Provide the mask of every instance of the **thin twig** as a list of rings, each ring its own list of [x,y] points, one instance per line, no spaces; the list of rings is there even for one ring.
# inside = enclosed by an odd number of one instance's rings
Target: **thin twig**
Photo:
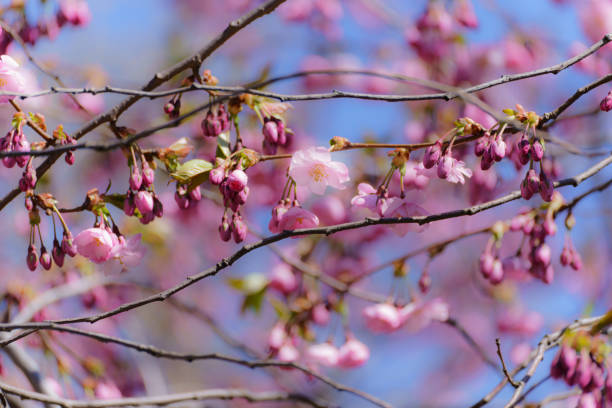
[[[508,381],[514,388],[518,388],[518,383],[515,382],[510,374],[507,369],[501,350],[500,340],[501,339],[497,338],[495,339],[497,350],[497,354],[500,360],[502,365],[502,369],[504,374],[508,380]]]

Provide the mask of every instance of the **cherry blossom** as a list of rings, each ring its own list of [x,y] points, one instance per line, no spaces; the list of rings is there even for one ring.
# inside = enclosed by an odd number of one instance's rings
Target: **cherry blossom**
[[[289,169],[289,176],[293,178],[298,185],[307,187],[312,192],[320,195],[324,194],[327,186],[339,189],[343,189],[347,186],[343,184],[349,181],[348,167],[343,163],[331,160],[331,153],[326,149],[322,147],[312,147],[305,150],[298,151],[293,154]]]

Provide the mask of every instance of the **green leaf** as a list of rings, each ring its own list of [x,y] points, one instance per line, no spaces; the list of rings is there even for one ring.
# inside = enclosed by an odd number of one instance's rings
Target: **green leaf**
[[[118,194],[114,193],[116,194],[104,194],[103,198],[105,202],[114,206],[122,210],[124,209],[125,194]]]
[[[291,312],[288,308],[286,304],[275,298],[270,297],[269,301],[272,306],[277,314],[279,320],[282,321],[288,321],[291,316]]]
[[[260,313],[261,309],[265,295],[266,288],[265,287],[258,292],[246,295],[243,301],[241,308],[241,312],[243,313],[250,309],[256,313]]]
[[[217,142],[216,157],[219,158],[225,159],[229,157],[231,153],[230,148],[230,132],[225,132],[220,134],[217,138]]]
[[[171,175],[175,180],[181,184],[185,184],[189,185],[189,190],[190,190],[203,183],[208,180],[208,173],[213,167],[212,163],[202,159],[193,159],[179,165],[175,172],[171,173]]]

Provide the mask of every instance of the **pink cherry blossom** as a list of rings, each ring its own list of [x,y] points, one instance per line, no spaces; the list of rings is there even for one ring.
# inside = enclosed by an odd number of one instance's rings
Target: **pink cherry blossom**
[[[360,183],[358,186],[358,195],[352,198],[351,203],[353,207],[370,209],[373,213],[377,211],[377,204],[376,204],[378,196],[376,191],[370,184],[366,183]]]
[[[301,150],[294,153],[290,165],[289,172],[289,176],[293,178],[298,185],[307,187],[312,192],[320,195],[324,194],[327,186],[333,187],[339,189],[345,189],[344,183],[349,182],[348,168],[344,163],[331,160],[331,153],[323,147],[312,147],[305,150]]]
[[[299,352],[297,348],[292,344],[288,342],[282,345],[278,351],[278,360],[285,362],[291,362],[296,361],[299,357]]]
[[[285,212],[279,222],[279,231],[289,230],[293,230],[307,228],[311,228],[315,227],[319,225],[319,220],[317,216],[309,211],[304,209],[300,207],[292,207]]]
[[[25,91],[26,83],[23,75],[20,71],[20,66],[13,58],[8,55],[2,55],[0,58],[0,90],[8,92],[13,92],[20,93]],[[14,98],[11,96],[0,96],[0,103],[5,103]]]
[[[454,158],[449,155],[445,155],[445,156],[441,158],[440,162],[438,165],[438,176],[452,183],[458,183],[465,184],[465,177],[470,178],[473,173],[469,168],[465,167],[465,163]]]
[[[113,247],[115,247],[113,240],[112,234],[103,228],[89,228],[79,233],[74,239],[74,243],[77,248],[77,252],[81,255],[89,259],[95,263],[101,263],[106,261],[110,258]]]
[[[365,320],[365,324],[371,331],[381,333],[387,333],[392,332],[398,329],[402,323],[399,311],[396,307],[388,303],[381,303],[375,304],[369,306],[364,309],[362,314]]]
[[[284,263],[282,263],[275,266],[272,270],[269,284],[271,288],[275,289],[284,294],[288,294],[294,291],[298,286],[298,280],[292,270],[290,266]]]
[[[344,345],[340,346],[337,365],[343,368],[355,368],[363,365],[370,358],[370,351],[366,345],[354,338],[349,338]]]
[[[145,249],[141,242],[141,233],[130,237],[126,240],[125,236],[120,236],[117,243],[113,247],[110,253],[109,258],[117,261],[122,270],[138,265],[142,259],[145,253]]]
[[[123,396],[121,392],[114,383],[110,382],[101,382],[96,385],[94,392],[95,396],[100,399],[119,399]]]
[[[308,347],[306,351],[306,356],[309,362],[325,366],[330,367],[337,365],[339,357],[339,350],[333,345],[329,343],[321,343],[319,344],[314,344]]]
[[[390,218],[402,218],[418,216],[425,216],[429,213],[425,209],[416,204],[397,197],[389,197],[391,198],[379,199],[377,207],[378,213],[381,217]],[[396,234],[403,237],[408,232],[412,230],[421,231],[426,227],[422,226],[419,226],[415,223],[405,223],[401,224],[394,224],[390,226]]]
[[[268,345],[270,349],[275,351],[279,350],[288,338],[284,325],[281,323],[277,323],[271,330],[268,337]]]
[[[447,303],[440,298],[435,298],[423,303],[416,301],[405,306],[400,311],[400,316],[402,320],[402,327],[406,327],[409,331],[414,332],[420,331],[429,325],[433,321],[444,321],[448,319],[449,315],[449,307]]]

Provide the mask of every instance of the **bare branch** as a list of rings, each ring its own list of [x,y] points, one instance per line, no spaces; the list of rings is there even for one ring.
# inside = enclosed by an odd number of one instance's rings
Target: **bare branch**
[[[518,388],[518,383],[515,382],[510,374],[507,369],[501,350],[500,340],[501,339],[497,338],[495,340],[497,349],[497,353],[501,362],[503,372],[506,377],[508,381],[514,388]]]

